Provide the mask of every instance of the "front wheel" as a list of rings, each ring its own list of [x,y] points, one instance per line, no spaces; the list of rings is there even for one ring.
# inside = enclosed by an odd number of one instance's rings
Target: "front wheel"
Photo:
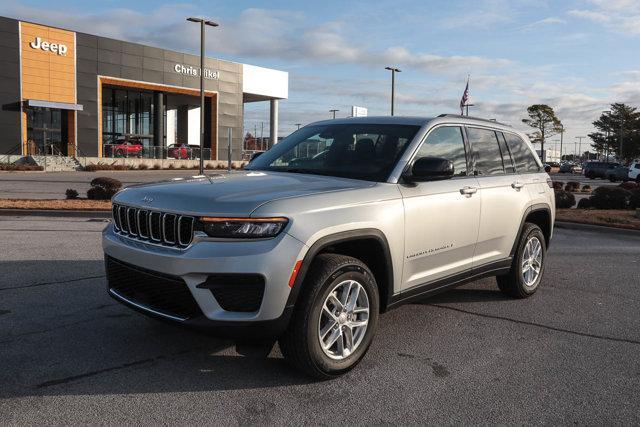
[[[496,277],[498,286],[502,292],[516,298],[525,298],[534,294],[539,286],[544,272],[546,257],[546,252],[545,237],[541,230],[537,225],[530,223],[525,223],[510,270],[506,275]]]
[[[333,254],[321,254],[314,261],[306,277],[289,326],[285,333],[279,340],[280,347],[286,360],[301,371],[311,376],[322,379],[330,379],[346,373],[360,362],[368,350],[376,330],[379,313],[379,295],[375,278],[367,266],[356,258]]]

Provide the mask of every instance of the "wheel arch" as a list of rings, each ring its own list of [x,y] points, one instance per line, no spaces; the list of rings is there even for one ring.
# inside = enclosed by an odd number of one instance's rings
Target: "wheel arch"
[[[353,257],[365,263],[374,275],[378,287],[380,298],[380,312],[386,311],[394,288],[394,274],[390,248],[387,239],[383,232],[377,229],[369,228],[340,232],[322,237],[312,244],[304,257],[287,302],[287,308],[294,305],[302,289],[305,278],[313,261],[317,255],[325,253],[334,253]]]
[[[517,235],[511,250],[510,256],[513,257],[517,248],[518,243],[520,240],[524,224],[528,222],[535,224],[540,227],[545,238],[545,244],[548,249],[550,243],[553,226],[552,221],[551,207],[546,204],[537,204],[527,208],[522,218]]]

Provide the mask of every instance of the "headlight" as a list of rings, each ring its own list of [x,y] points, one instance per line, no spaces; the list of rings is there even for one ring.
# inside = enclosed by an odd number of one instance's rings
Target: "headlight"
[[[230,218],[202,217],[203,230],[208,236],[218,238],[267,238],[274,237],[282,231],[288,222],[287,218],[280,217],[268,218]]]

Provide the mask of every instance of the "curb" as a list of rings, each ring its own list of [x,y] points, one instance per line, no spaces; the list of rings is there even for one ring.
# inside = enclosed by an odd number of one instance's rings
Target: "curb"
[[[555,228],[578,230],[583,231],[602,232],[612,234],[623,235],[627,236],[640,237],[640,230],[636,230],[604,226],[572,222],[560,221],[555,221]]]
[[[111,211],[87,210],[52,210],[30,209],[0,209],[0,216],[30,216],[53,217],[68,217],[91,218],[111,218]]]

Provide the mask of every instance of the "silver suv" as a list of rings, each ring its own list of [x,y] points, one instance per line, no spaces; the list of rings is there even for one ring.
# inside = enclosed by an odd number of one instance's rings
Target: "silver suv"
[[[496,276],[500,291],[521,299],[534,294],[543,276],[547,249],[552,235],[555,205],[551,182],[525,135],[493,121],[443,114],[435,118],[399,117],[354,118],[317,122],[300,129],[254,160],[240,173],[200,177],[126,188],[113,198],[113,221],[102,234],[110,296],[145,314],[184,325],[208,329],[225,336],[279,344],[285,358],[306,373],[325,379],[345,373],[363,358],[375,334],[380,313],[399,305],[484,276]]]

